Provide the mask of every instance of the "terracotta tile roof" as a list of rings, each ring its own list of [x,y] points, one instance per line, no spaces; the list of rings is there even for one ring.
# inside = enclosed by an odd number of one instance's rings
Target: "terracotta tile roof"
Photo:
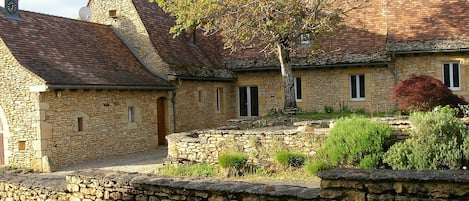
[[[469,19],[466,15],[469,11],[469,1],[453,0],[402,0],[398,1],[390,0],[371,0],[365,8],[354,11],[345,20],[347,28],[341,31],[338,35],[324,38],[320,43],[325,53],[311,59],[303,58],[298,64],[315,66],[328,65],[385,62],[389,60],[386,55],[390,52],[398,53],[438,52],[469,51]],[[250,50],[225,57],[225,61],[230,68],[245,69],[267,67],[279,64],[270,62],[255,50]]]
[[[190,42],[190,36],[182,34],[175,39],[169,32],[170,28],[174,25],[174,18],[165,13],[156,3],[151,3],[147,0],[132,0],[150,36],[150,38],[159,55],[172,69],[176,75],[184,76],[207,77],[232,78],[232,73],[224,68],[222,60],[223,45],[219,37],[215,36],[205,36],[200,32],[196,34],[196,38],[194,43]]]
[[[21,65],[47,82],[48,85],[76,85],[117,86],[155,86],[168,87],[170,83],[150,73],[137,59],[113,31],[111,27],[97,24],[25,11],[20,11],[20,20],[8,19],[0,12],[0,36],[15,57]]]

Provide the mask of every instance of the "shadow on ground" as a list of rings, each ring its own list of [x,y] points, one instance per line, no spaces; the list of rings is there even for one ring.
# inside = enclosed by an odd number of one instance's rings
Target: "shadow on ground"
[[[56,173],[67,173],[80,170],[89,169],[99,169],[119,171],[130,172],[148,173],[152,173],[158,168],[162,167],[167,155],[167,146],[161,146],[156,149],[147,151],[124,155],[110,157],[97,160],[90,161],[82,163],[76,164],[58,169]]]

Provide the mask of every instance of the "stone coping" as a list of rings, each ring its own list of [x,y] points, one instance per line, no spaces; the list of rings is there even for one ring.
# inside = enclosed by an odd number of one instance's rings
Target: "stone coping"
[[[385,181],[412,181],[416,182],[423,181],[446,182],[459,183],[469,183],[469,170],[396,170],[374,169],[333,169],[319,173],[319,177],[324,180],[362,180]]]
[[[177,189],[181,189],[207,191],[226,193],[246,193],[254,195],[268,195],[276,197],[285,196],[297,197],[303,199],[314,199],[319,197],[319,188],[310,188],[303,186],[286,185],[272,184],[273,185],[259,183],[236,181],[226,181],[204,178],[192,178],[170,177],[159,176],[148,174],[131,173],[115,171],[109,171],[93,169],[93,170],[78,171],[70,174],[66,179],[71,179],[77,177],[86,180],[112,181],[119,186],[125,186],[129,185],[134,187],[153,186],[167,187]]]

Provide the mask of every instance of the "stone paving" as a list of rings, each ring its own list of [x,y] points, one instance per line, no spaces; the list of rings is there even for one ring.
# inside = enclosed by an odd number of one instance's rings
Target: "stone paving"
[[[77,164],[60,169],[52,174],[67,174],[74,171],[89,169],[98,169],[119,171],[130,172],[149,173],[153,173],[158,168],[162,167],[167,155],[167,146],[160,146],[158,149],[141,152],[119,156],[110,157],[98,160],[91,161],[83,163]]]

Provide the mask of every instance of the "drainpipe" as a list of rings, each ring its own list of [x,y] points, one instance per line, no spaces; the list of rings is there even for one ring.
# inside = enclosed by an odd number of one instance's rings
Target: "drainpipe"
[[[178,86],[178,84],[179,86],[181,81],[179,77],[173,76],[171,80],[175,87],[173,91],[172,89],[172,97],[171,99],[173,111],[173,133],[176,133],[177,131],[177,123],[176,100]]]
[[[398,85],[398,73],[396,65],[396,57],[394,52],[392,52],[391,58],[392,56],[391,60],[392,70],[391,68],[394,77],[394,81],[395,81],[394,87]],[[396,99],[394,102],[394,106],[396,109],[398,105],[398,101]]]
[[[177,127],[176,118],[176,95],[177,93],[175,88],[172,92],[172,98],[171,98],[173,113],[173,133],[176,133],[176,125]]]

